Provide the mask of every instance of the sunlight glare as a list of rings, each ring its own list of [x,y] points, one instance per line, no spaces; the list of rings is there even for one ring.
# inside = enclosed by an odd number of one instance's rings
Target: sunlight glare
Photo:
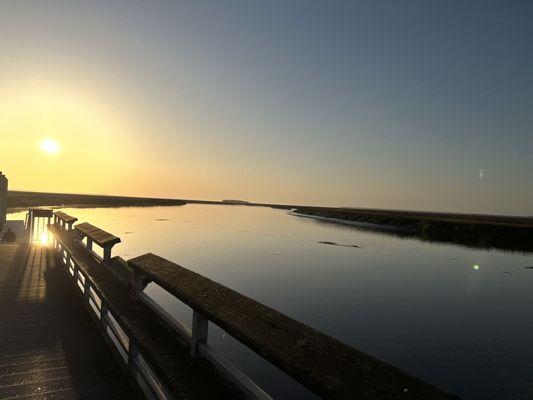
[[[48,236],[47,232],[42,232],[40,236],[40,244],[43,245],[43,246],[48,244]]]
[[[60,146],[58,141],[54,139],[43,139],[40,143],[40,147],[42,151],[46,154],[50,155],[54,155],[58,154],[60,150]]]

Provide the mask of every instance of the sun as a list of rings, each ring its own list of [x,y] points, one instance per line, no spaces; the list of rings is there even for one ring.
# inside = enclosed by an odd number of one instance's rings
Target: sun
[[[60,149],[60,145],[58,141],[54,139],[52,139],[46,138],[48,139],[43,139],[40,143],[40,147],[43,152],[48,155],[55,155],[59,153]]]

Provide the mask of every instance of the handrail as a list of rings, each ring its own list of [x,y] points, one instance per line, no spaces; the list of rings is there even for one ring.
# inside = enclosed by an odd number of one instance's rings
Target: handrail
[[[148,399],[166,399],[181,398],[179,393],[191,393],[187,386],[201,379],[200,383],[196,382],[192,393],[201,392],[200,398],[208,398],[204,392],[209,389],[203,388],[205,379],[216,379],[216,371],[204,360],[195,363],[185,360],[189,356],[184,343],[157,314],[144,304],[131,301],[129,288],[114,273],[117,268],[127,268],[127,263],[118,256],[104,263],[93,257],[76,237],[74,232],[67,231],[58,226],[50,225],[49,229],[53,236],[53,243],[58,255],[58,259],[65,267],[93,316],[97,322],[106,340],[110,339],[117,357],[123,364],[124,369],[139,385]],[[211,381],[210,385],[223,395],[221,384]],[[234,394],[227,398],[239,398]],[[191,371],[184,370],[186,364]],[[197,397],[192,394],[186,398]]]
[[[64,228],[67,228],[68,230],[72,230],[72,226],[77,220],[78,222],[78,218],[69,215],[64,212],[60,211],[56,211],[55,213],[54,211],[54,223],[59,225]]]
[[[78,218],[71,216],[68,214],[64,212],[60,211],[55,211],[54,214],[57,219],[61,220],[67,223],[73,223],[79,220],[78,219]]]
[[[88,251],[92,251],[92,246],[93,242],[99,246],[103,248],[103,260],[107,260],[111,258],[111,250],[114,245],[121,242],[120,238],[88,223],[84,222],[75,226],[75,230],[77,231],[79,235],[82,240],[85,236],[87,239],[87,244],[86,246]]]
[[[382,399],[405,395],[406,390],[415,395],[408,398],[439,399],[452,398],[432,386],[333,338],[317,331],[281,313],[235,291],[156,255],[149,253],[128,261],[128,265],[133,269],[137,281],[153,281],[193,309],[195,314],[192,330],[191,351],[195,354],[198,344],[207,342],[207,321],[211,321],[252,350],[325,399],[346,399],[363,398]]]
[[[76,235],[81,233],[90,234],[92,240],[100,236],[114,237],[111,243],[118,243],[120,239],[85,222],[76,226],[77,232],[71,232],[60,226],[50,228],[55,237],[54,244],[61,258],[80,288],[84,287],[86,301],[99,310],[102,315],[110,312],[128,339],[128,344],[119,344],[131,372],[137,377],[142,364],[140,357],[149,362],[149,370],[143,374],[145,381],[158,378],[161,383],[152,385],[150,392],[153,398],[172,398],[174,382],[165,351],[161,352],[161,343],[166,339],[151,335],[145,336],[138,319],[146,321],[155,318],[188,341],[190,356],[205,358],[230,380],[247,398],[270,399],[268,395],[236,367],[207,344],[210,321],[309,389],[325,399],[453,399],[457,398],[368,355],[233,290],[154,254],[149,253],[126,262],[117,257],[106,261],[93,257]],[[193,309],[192,331],[177,320],[142,291],[149,282],[154,282]],[[127,270],[122,279],[126,276],[131,279],[129,295],[109,282],[109,271]],[[91,293],[91,288],[102,302],[98,307]],[[119,336],[111,326],[111,331],[119,343]]]
[[[114,235],[94,226],[86,222],[84,222],[75,226],[75,229],[85,236],[89,238],[94,242],[100,246],[103,247],[116,244],[121,242],[121,239],[115,236]]]

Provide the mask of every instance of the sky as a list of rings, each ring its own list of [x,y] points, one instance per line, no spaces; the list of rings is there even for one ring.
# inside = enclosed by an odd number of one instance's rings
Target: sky
[[[90,193],[217,200],[227,198],[277,203],[533,215],[533,2],[523,1],[341,1],[295,0],[219,1],[4,1],[0,2],[0,170],[9,177],[11,189],[74,193]]]

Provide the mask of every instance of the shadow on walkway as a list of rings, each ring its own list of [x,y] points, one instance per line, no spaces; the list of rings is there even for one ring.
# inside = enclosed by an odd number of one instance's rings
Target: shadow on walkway
[[[56,262],[52,249],[40,246],[31,246],[20,244],[9,265],[0,265],[0,320],[4,322],[0,326],[0,399],[17,397],[67,399],[111,399],[136,398],[97,328],[63,267]]]

